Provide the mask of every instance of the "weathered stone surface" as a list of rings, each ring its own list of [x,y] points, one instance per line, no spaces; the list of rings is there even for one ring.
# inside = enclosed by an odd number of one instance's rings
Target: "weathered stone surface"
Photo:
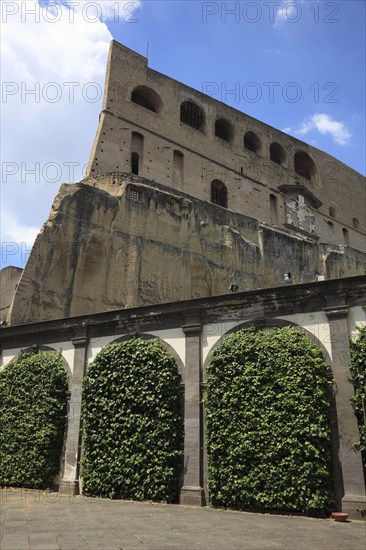
[[[16,267],[10,266],[0,270],[0,319],[6,323],[8,319],[8,315],[12,300],[18,283],[22,274],[22,269]]]
[[[85,180],[79,184],[63,186],[55,200],[50,216],[37,239],[17,289],[10,315],[13,324],[64,317],[126,307],[223,294],[234,284],[241,290],[283,285],[284,273],[290,273],[292,283],[315,281],[317,271],[324,278],[346,277],[366,273],[365,203],[366,193],[365,178],[329,155],[216,100],[149,68],[146,58],[113,41],[110,50],[103,105]],[[217,122],[223,120],[228,132],[217,132]],[[254,141],[248,144],[248,131]]]
[[[63,185],[54,203],[50,216],[37,238],[15,295],[11,313],[12,324],[72,316],[132,306],[173,301],[228,293],[231,284],[236,284],[242,290],[283,285],[283,272],[290,272],[294,283],[314,281],[316,271],[321,269],[328,258],[337,257],[337,261],[328,262],[330,278],[364,274],[365,257],[350,249],[321,244],[314,240],[295,236],[285,229],[275,229],[252,218],[235,213],[136,176],[116,176],[110,175],[76,184]]]

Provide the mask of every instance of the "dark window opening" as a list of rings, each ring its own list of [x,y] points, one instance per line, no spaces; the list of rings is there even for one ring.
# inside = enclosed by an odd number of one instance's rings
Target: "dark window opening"
[[[349,231],[345,228],[342,229],[344,241],[348,246],[349,242]]]
[[[254,132],[249,131],[245,133],[244,138],[244,147],[249,150],[256,153],[259,153],[261,148],[261,142],[259,138]]]
[[[226,208],[228,207],[228,195],[226,185],[222,182],[218,180],[214,180],[211,184],[211,202],[218,205],[222,206]]]
[[[278,217],[277,202],[277,198],[275,195],[271,194],[270,197],[270,209],[271,225],[278,225]]]
[[[223,119],[218,119],[215,123],[215,135],[220,138],[228,142],[232,140],[233,135],[233,131],[231,126],[230,123]]]
[[[204,117],[202,109],[195,104],[189,101],[185,102],[181,104],[180,121],[196,129],[201,130],[203,126],[204,122]]]
[[[329,215],[334,218],[336,217],[336,213],[335,208],[331,206],[330,208],[329,206]]]
[[[134,152],[131,155],[131,168],[132,174],[138,175],[139,171],[139,157],[138,153]]]
[[[132,102],[141,106],[153,112],[158,113],[161,107],[161,100],[157,93],[151,89],[147,87],[143,86],[139,86],[132,91],[131,98]]]
[[[285,160],[285,154],[284,150],[280,144],[276,143],[272,143],[270,146],[270,159],[277,164],[280,165],[284,164]]]
[[[314,177],[316,172],[314,161],[312,159],[307,153],[301,151],[296,153],[294,159],[295,169],[295,173],[311,181]]]
[[[359,222],[358,218],[353,218],[353,226],[356,230],[357,229],[359,228]]]

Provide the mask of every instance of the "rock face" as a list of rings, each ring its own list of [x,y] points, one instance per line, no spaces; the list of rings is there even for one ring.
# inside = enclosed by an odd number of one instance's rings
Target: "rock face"
[[[11,305],[12,300],[21,276],[23,270],[20,268],[10,266],[0,270],[0,322],[6,323],[9,321],[8,316]]]
[[[64,184],[54,202],[51,213],[36,240],[13,300],[10,321],[15,324],[73,316],[139,305],[152,304],[228,293],[231,284],[235,284],[241,290],[282,285],[285,273],[291,272],[292,282],[306,282],[315,280],[315,272],[328,267],[329,276],[333,278],[363,273],[364,261],[361,254],[349,249],[319,244],[310,239],[295,237],[285,230],[271,228],[255,219],[232,212],[136,176],[109,176],[90,178],[78,184]]]

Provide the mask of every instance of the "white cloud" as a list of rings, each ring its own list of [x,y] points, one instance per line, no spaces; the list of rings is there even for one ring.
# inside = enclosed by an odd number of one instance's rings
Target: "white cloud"
[[[320,134],[325,135],[329,134],[333,139],[333,141],[339,145],[346,145],[351,140],[351,134],[343,121],[337,121],[331,118],[328,114],[322,113],[316,113],[303,121],[295,132],[298,135],[306,135],[313,130],[317,130]]]
[[[3,253],[6,244],[13,244],[18,246],[22,244],[29,248],[33,243],[39,231],[38,227],[27,226],[20,222],[16,214],[7,212],[3,212],[1,219],[1,238]]]
[[[36,234],[35,227],[40,227],[47,217],[53,200],[62,182],[79,181],[84,175],[101,108],[108,49],[112,37],[105,20],[127,21],[142,4],[137,1],[109,1],[89,2],[85,0],[72,1],[52,0],[47,4],[33,0],[18,0],[2,4],[2,22],[1,45],[2,56],[1,151],[2,163],[1,167],[2,229],[3,235],[25,241]],[[69,163],[76,163],[71,170]]]

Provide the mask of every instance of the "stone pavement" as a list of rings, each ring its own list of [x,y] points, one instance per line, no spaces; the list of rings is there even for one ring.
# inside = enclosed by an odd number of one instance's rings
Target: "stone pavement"
[[[80,496],[74,497],[63,496],[53,493],[20,489],[5,489],[0,493],[1,515],[1,550],[148,550],[273,550],[366,550],[366,522],[354,520],[343,524],[331,520],[226,511],[146,502],[115,501],[104,499],[93,499]]]

